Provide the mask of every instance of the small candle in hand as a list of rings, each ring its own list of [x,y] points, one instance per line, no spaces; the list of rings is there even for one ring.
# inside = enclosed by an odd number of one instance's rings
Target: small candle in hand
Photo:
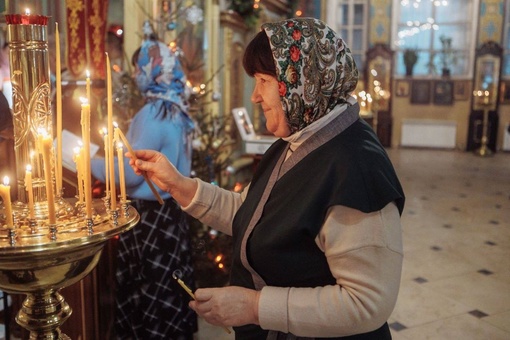
[[[31,165],[27,165],[26,167],[25,182],[25,187],[28,194],[28,198],[29,216],[30,220],[35,218],[34,205],[34,197],[32,179],[32,169]]]
[[[0,196],[1,196],[3,200],[6,218],[6,222],[7,228],[11,229],[14,227],[13,220],[13,214],[11,202],[10,192],[9,177],[5,176],[3,180],[3,184],[0,184]]]
[[[194,294],[190,288],[181,280],[179,276],[180,274],[180,270],[175,270],[172,274],[172,276],[178,283],[194,301],[196,299]],[[231,330],[227,327],[221,327],[229,334],[231,334]]]

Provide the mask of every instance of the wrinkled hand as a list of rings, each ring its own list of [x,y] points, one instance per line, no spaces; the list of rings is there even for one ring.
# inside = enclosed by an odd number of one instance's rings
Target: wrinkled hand
[[[129,164],[137,175],[142,175],[144,171],[145,171],[151,180],[164,191],[169,191],[172,179],[178,176],[179,174],[177,170],[162,153],[151,150],[137,150],[133,156],[128,152],[127,154],[130,158]]]
[[[130,158],[129,164],[137,175],[142,175],[144,171],[151,180],[162,190],[171,194],[178,203],[182,206],[187,206],[191,201],[196,191],[197,187],[196,182],[188,177],[182,175],[166,157],[162,153],[152,150],[135,150],[133,156],[129,151],[126,155]]]
[[[215,288],[209,288],[197,289],[195,292],[195,301],[190,301],[189,306],[210,324],[221,326],[240,326],[248,324],[259,324],[258,317],[258,304],[260,292],[242,287],[232,286],[231,287]]]

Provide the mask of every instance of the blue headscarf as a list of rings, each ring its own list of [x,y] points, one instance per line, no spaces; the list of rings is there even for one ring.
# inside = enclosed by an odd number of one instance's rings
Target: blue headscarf
[[[138,70],[136,77],[137,84],[141,92],[149,99],[155,99],[157,98],[178,106],[185,114],[188,109],[186,85],[186,78],[178,58],[167,45],[155,39],[147,38],[142,42],[137,62]]]

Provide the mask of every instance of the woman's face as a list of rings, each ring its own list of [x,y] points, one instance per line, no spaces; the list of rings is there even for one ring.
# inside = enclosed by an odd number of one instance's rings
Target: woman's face
[[[261,104],[266,120],[266,126],[267,130],[277,137],[286,137],[290,135],[290,129],[285,116],[279,94],[278,82],[276,78],[270,75],[259,73],[254,73],[255,83],[255,87],[252,94],[251,99],[252,102]]]

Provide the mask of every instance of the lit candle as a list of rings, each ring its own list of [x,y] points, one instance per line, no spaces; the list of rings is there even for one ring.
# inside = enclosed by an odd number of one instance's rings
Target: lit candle
[[[49,224],[56,224],[56,220],[55,205],[53,187],[52,179],[51,174],[51,156],[52,140],[50,135],[43,131],[39,135],[39,146],[41,147],[42,151],[44,167],[45,182],[46,186],[46,190],[48,209],[48,214]]]
[[[136,159],[136,156],[134,151],[127,139],[123,133],[120,129],[115,122],[115,130],[116,138],[119,138],[124,144],[127,148],[132,158]],[[153,194],[161,205],[165,204],[164,203],[164,202],[156,189],[151,181],[148,177],[145,171],[144,170],[143,175],[145,180],[151,190]]]
[[[7,228],[11,229],[14,227],[13,220],[13,215],[11,202],[10,191],[9,179],[6,175],[3,180],[3,184],[0,184],[0,196],[1,196],[3,200],[6,218],[6,222]]]
[[[89,105],[91,102],[91,85],[90,74],[89,70],[86,70],[86,94]]]
[[[28,194],[28,198],[29,216],[30,220],[35,218],[34,205],[34,197],[32,179],[32,169],[31,165],[27,165],[26,168],[25,180],[25,184],[26,190]]]
[[[81,106],[81,110],[82,138],[84,144],[83,167],[83,171],[82,173],[84,186],[84,190],[86,213],[86,218],[92,218],[92,194],[91,181],[90,158],[90,106],[88,100],[85,98],[80,98],[82,102]]]
[[[56,23],[55,41],[56,57],[56,67],[55,71],[56,81],[55,85],[56,87],[56,101],[57,123],[57,151],[56,174],[56,183],[57,193],[59,196],[62,192],[62,136],[62,98],[61,75],[61,62],[60,41],[58,23]]]
[[[82,148],[80,147],[76,147],[72,150],[74,150],[74,155],[73,159],[76,165],[77,174],[78,190],[78,202],[81,203],[83,202],[83,186],[81,156]]]
[[[109,162],[108,155],[109,157],[108,140],[108,136],[107,129],[103,127],[102,131],[104,138],[104,143],[105,163],[105,192],[109,194]]]
[[[484,104],[489,104],[489,102],[490,92],[487,90],[485,90],[484,93]]]
[[[25,15],[22,15],[22,22],[20,23],[25,24],[30,24],[30,17],[29,19],[30,13],[30,9],[28,8],[26,8],[25,13]]]
[[[115,212],[116,208],[116,199],[115,176],[114,162],[113,127],[113,119],[112,86],[112,81],[110,60],[107,52],[106,54],[106,61],[107,81],[106,85],[107,89],[107,111],[108,119],[107,117],[108,129],[109,167],[110,177],[111,204],[110,209]]]
[[[124,158],[123,147],[122,143],[118,143],[117,146],[118,165],[119,171],[119,175],[120,195],[121,201],[124,202],[126,201],[126,188],[125,179],[124,162]]]

